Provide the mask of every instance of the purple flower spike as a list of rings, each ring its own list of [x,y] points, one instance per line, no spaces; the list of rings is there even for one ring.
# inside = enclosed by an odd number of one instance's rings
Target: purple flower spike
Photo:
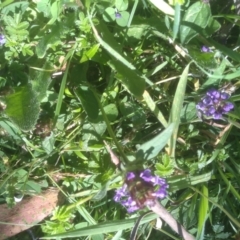
[[[153,207],[158,197],[161,199],[166,197],[167,193],[166,189],[168,188],[168,184],[167,184],[165,179],[152,175],[150,168],[145,170],[133,172],[128,172],[126,175],[125,183],[121,189],[117,189],[114,197],[114,201],[118,202],[127,209],[128,213],[133,212],[146,206]]]
[[[2,46],[6,43],[6,39],[4,35],[2,34],[0,34],[0,46]]]
[[[231,97],[228,93],[214,89],[209,89],[206,94],[196,106],[197,111],[198,109],[198,114],[199,116],[204,115],[211,118],[218,120],[218,119],[222,119],[223,115],[224,114],[228,113],[230,111],[234,108],[234,105],[230,102],[225,101]]]

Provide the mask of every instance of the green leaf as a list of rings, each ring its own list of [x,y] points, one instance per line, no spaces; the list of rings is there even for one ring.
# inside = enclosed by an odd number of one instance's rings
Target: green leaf
[[[84,52],[82,57],[80,61],[80,63],[82,63],[86,61],[90,60],[94,57],[97,52],[99,48],[100,44],[95,44],[95,45],[91,47],[88,51]]]
[[[170,142],[170,147],[169,145],[171,156],[174,157],[175,157],[175,152],[177,136],[179,126],[180,122],[181,108],[182,110],[183,104],[186,88],[187,83],[189,68],[190,64],[188,64],[184,70],[182,74],[176,90],[176,91],[172,105],[170,116],[169,123],[175,123],[173,134],[171,137]]]
[[[137,158],[147,160],[151,159],[157,156],[167,143],[172,134],[174,128],[174,124],[172,123],[162,132],[149,141],[141,145],[138,149],[136,154]]]
[[[1,8],[1,13],[4,14],[8,15],[10,11],[11,12],[16,13],[16,12],[21,11],[21,13],[24,13],[28,7],[29,6],[29,2],[27,1],[23,1],[21,2],[16,2],[8,5],[2,9]],[[0,5],[1,7],[5,5],[6,2],[7,4],[7,1],[5,1]]]
[[[40,109],[40,104],[36,96],[36,94],[33,90],[31,85],[29,83],[27,86],[21,87],[16,88],[14,93],[6,96],[5,99],[7,106],[5,110],[5,114],[9,117],[11,121],[15,123],[18,127],[24,131],[28,131],[32,129],[36,123],[37,120],[39,115]]]
[[[162,163],[156,163],[156,174],[160,176],[167,176],[171,175],[174,171],[174,167],[175,165],[173,161],[171,161],[171,158],[166,154],[164,154],[162,158]]]
[[[121,230],[128,229],[133,227],[138,218],[130,218],[132,219],[116,220],[109,222],[105,222],[95,225],[93,225],[79,229],[58,234],[59,235],[54,235],[43,237],[41,238],[44,239],[48,239],[67,238],[72,237],[89,236],[87,237],[98,234],[103,233],[105,234],[109,232],[113,232]],[[145,223],[147,223],[156,218],[158,216],[155,214],[149,214],[142,219],[140,223],[141,225]]]
[[[216,20],[212,17],[211,16],[207,26],[204,30],[205,37],[206,36],[210,36],[221,28],[221,24]]]
[[[208,203],[208,188],[204,185],[202,185],[202,192],[203,196],[201,196],[199,209],[198,222],[198,228],[197,239],[201,239],[203,238],[205,225],[207,219],[209,206]]]
[[[53,151],[55,142],[55,138],[53,133],[51,133],[51,135],[46,137],[43,141],[42,143],[43,149],[47,152],[45,153],[49,154]]]
[[[181,117],[181,122],[185,123],[188,122],[189,122],[196,118],[196,104],[194,102],[190,102],[190,103],[185,104],[181,110],[180,119]]]
[[[116,120],[118,115],[118,110],[116,105],[112,103],[111,104],[104,106],[104,111],[107,116],[109,121],[112,122]]]
[[[91,89],[87,86],[80,85],[76,90],[75,88],[74,92],[81,103],[88,116],[91,120],[97,119],[99,112],[99,104],[94,94]]]
[[[180,22],[181,16],[181,5],[178,3],[176,3],[175,8],[174,22],[173,29],[173,41],[175,40],[179,31]]]
[[[110,7],[106,8],[106,9],[103,14],[103,19],[107,22],[111,22],[115,20],[116,19],[115,15],[115,11],[116,12],[114,8]]]
[[[116,19],[117,24],[122,27],[123,27],[127,26],[130,14],[126,11],[122,11],[124,12],[120,12],[121,16],[121,17]]]
[[[42,0],[39,2],[37,2],[37,9],[38,11],[43,13],[45,17],[50,17],[51,15],[51,11],[50,9],[51,5],[49,0]]]
[[[211,16],[211,12],[209,4],[207,4],[201,1],[198,1],[190,6],[185,14],[183,18],[183,21],[190,23],[192,23],[198,26],[203,29],[204,28],[207,26]],[[186,44],[187,43],[198,34],[194,29],[189,26],[184,26],[183,24],[180,28],[180,40],[182,44]]]
[[[128,0],[116,0],[115,5],[118,11],[123,11],[127,10],[128,6]]]
[[[50,63],[46,61],[43,66],[41,70],[37,71],[38,70],[34,70],[32,74],[31,72],[31,78],[33,79],[32,84],[32,88],[36,93],[36,97],[38,98],[39,102],[45,97],[50,83],[51,83],[52,79],[51,78],[51,71],[48,70],[51,69],[51,65]]]
[[[146,115],[144,111],[140,106],[133,102],[121,102],[120,105],[120,110],[122,114],[125,118],[127,118],[133,123],[134,127],[144,124],[146,121]]]

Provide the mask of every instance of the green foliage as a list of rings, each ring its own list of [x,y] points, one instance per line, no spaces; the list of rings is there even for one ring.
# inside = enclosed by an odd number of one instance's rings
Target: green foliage
[[[162,156],[161,163],[156,163],[156,174],[159,176],[163,176],[163,177],[172,175],[174,171],[174,164],[170,157],[166,154]]]
[[[6,108],[4,112],[20,129],[24,131],[28,131],[32,129],[36,123],[39,115],[40,109],[39,110],[40,104],[40,103],[37,98],[35,93],[32,88],[32,87],[29,83],[27,86],[21,87],[17,87],[14,91],[14,93],[7,95],[4,100],[5,100],[6,104]]]
[[[73,221],[74,215],[71,210],[70,211],[67,207],[63,206],[64,207],[56,207],[54,211],[52,213],[51,221],[46,221],[45,225],[42,225],[42,228],[43,232],[50,234],[56,234],[64,232],[73,228],[73,224],[71,223],[72,219]]]
[[[199,33],[191,26],[195,26],[201,29],[204,29],[208,24],[211,17],[211,13],[210,6],[202,1],[198,1],[189,7],[183,17],[182,21],[183,21],[184,25],[181,26],[180,31],[180,37],[181,43],[186,44]],[[189,24],[190,23],[193,25],[185,25],[185,24]]]

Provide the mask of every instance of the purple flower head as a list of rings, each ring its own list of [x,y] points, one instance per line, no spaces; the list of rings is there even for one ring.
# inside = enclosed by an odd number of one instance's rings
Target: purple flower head
[[[230,111],[234,108],[234,105],[230,102],[225,101],[231,97],[228,93],[214,89],[209,89],[206,93],[202,98],[200,101],[196,106],[197,111],[199,116],[204,115],[211,118],[216,119],[222,119],[223,115],[224,114],[228,113]]]
[[[212,52],[210,48],[206,46],[202,46],[201,49],[201,51],[206,53],[207,52]]]
[[[122,17],[121,13],[117,12],[115,14],[116,19],[118,19]]]
[[[167,191],[168,185],[165,179],[152,175],[150,168],[142,171],[129,172],[126,174],[125,183],[122,187],[115,192],[114,201],[118,202],[126,208],[128,212],[133,212],[146,206],[153,207],[157,198],[161,199],[167,197]]]
[[[2,34],[0,34],[0,46],[2,46],[6,43],[6,39],[4,35]]]

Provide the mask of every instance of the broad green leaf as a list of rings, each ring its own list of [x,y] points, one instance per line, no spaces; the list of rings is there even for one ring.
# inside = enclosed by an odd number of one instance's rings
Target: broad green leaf
[[[213,52],[201,52],[199,48],[196,46],[189,46],[188,51],[189,51],[189,55],[197,62],[197,64],[207,69],[212,70],[213,70],[218,67],[218,65],[216,59],[214,57],[215,53]]]
[[[136,155],[137,158],[147,160],[151,159],[157,156],[167,143],[173,132],[174,126],[174,124],[172,123],[162,132],[156,136],[154,138],[143,144],[138,148]]]
[[[211,16],[211,12],[209,4],[207,4],[201,1],[197,1],[199,2],[196,2],[189,7],[183,18],[183,21],[191,23],[196,25],[200,27],[200,28],[204,28],[207,26]],[[189,26],[184,26],[183,24],[180,28],[180,40],[182,44],[186,44],[187,43],[198,34],[194,29]]]
[[[61,11],[60,8],[60,1],[54,1],[52,4],[50,9],[52,17],[48,23],[48,25],[50,25],[54,23],[57,19]]]
[[[1,8],[1,13],[4,14],[8,15],[10,13],[8,12],[16,13],[17,11],[21,11],[23,13],[25,12],[29,5],[29,2],[28,1],[24,1],[12,3],[11,2],[13,2],[14,1],[9,0],[2,2],[0,6]],[[11,4],[9,4],[10,2]]]
[[[112,103],[113,104],[111,104],[104,106],[104,111],[107,116],[109,121],[112,122],[116,120],[118,115],[118,110],[116,105]]]
[[[5,97],[6,104],[7,106],[4,112],[10,119],[12,121],[21,129],[24,131],[28,131],[32,129],[36,123],[37,120],[39,115],[40,109],[40,104],[37,98],[36,94],[33,90],[31,85],[29,83],[27,86],[21,87],[16,88],[14,93],[10,94]]]
[[[195,119],[196,117],[196,104],[193,102],[188,102],[190,103],[186,103],[181,110],[180,119],[181,117],[181,122],[185,123],[188,122],[189,122]]]
[[[41,193],[41,186],[37,183],[35,181],[29,180],[31,181],[27,181],[26,184],[25,186],[24,184],[24,190],[32,193],[39,194]]]
[[[11,122],[5,119],[1,119],[0,122],[0,126],[13,138],[17,140],[21,140],[21,136],[20,135],[21,131]]]
[[[51,71],[49,71],[51,68],[51,64],[47,62],[45,62],[41,70],[40,69],[38,70],[33,69],[31,73],[31,78],[34,80],[30,83],[32,83],[32,89],[36,92],[36,96],[41,103],[42,100],[46,95],[49,85],[51,82],[52,81],[51,76]]]
[[[99,111],[99,105],[97,100],[94,94],[91,89],[87,86],[82,85],[75,89],[74,92],[80,101],[89,118],[92,120],[97,119]]]
[[[122,27],[123,27],[127,26],[130,14],[128,13],[130,12],[124,11],[120,13],[121,15],[121,17],[116,19],[117,24]]]
[[[176,3],[175,8],[174,22],[173,29],[173,41],[175,40],[179,31],[180,22],[181,18],[181,5],[178,3]]]
[[[95,45],[91,47],[88,51],[84,52],[82,57],[80,61],[80,63],[82,63],[86,61],[90,60],[94,57],[97,52],[99,48],[100,44],[95,44]]]
[[[114,59],[114,60],[109,61],[109,65],[118,72],[118,75],[116,77],[118,80],[122,82],[131,93],[137,97],[141,97],[144,91],[145,87],[145,82],[144,78],[139,75],[136,70],[133,70],[129,68],[120,62]]]
[[[221,28],[221,24],[216,20],[212,17],[211,17],[208,23],[208,24],[204,30],[204,35],[206,36],[210,36]]]
[[[37,9],[38,11],[43,13],[45,17],[50,17],[51,15],[51,11],[50,6],[51,8],[50,0],[42,0],[39,2],[37,2]]]
[[[115,15],[115,11],[116,12],[114,8],[110,7],[106,8],[106,9],[103,14],[103,19],[107,22],[111,22],[115,20],[116,19]]]
[[[123,11],[127,10],[128,6],[128,0],[116,0],[115,4],[115,8],[116,7],[118,11]]]
[[[49,154],[53,151],[55,142],[55,138],[53,133],[50,134],[52,135],[45,137],[45,138],[42,143],[43,149],[47,152],[45,153]]]
[[[132,122],[135,128],[136,127],[145,123],[146,121],[146,116],[145,112],[140,106],[133,102],[129,102],[130,101],[126,102],[121,102],[120,105],[120,110],[123,116]]]
[[[188,76],[189,68],[190,64],[188,64],[184,70],[180,78],[175,94],[171,109],[169,123],[175,123],[173,133],[170,140],[170,147],[169,145],[170,151],[170,155],[171,157],[175,157],[175,153],[176,143],[179,125],[180,123],[181,110],[183,106],[183,104],[186,88]]]

